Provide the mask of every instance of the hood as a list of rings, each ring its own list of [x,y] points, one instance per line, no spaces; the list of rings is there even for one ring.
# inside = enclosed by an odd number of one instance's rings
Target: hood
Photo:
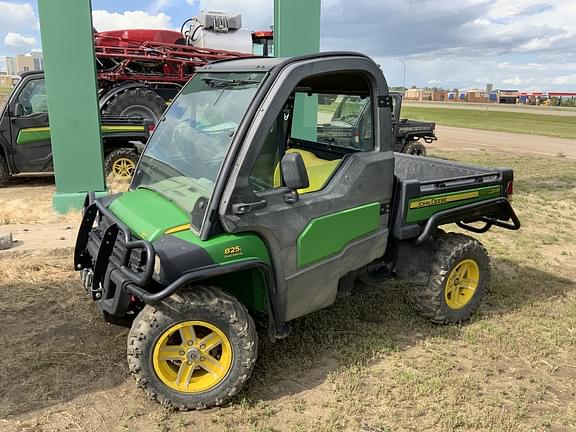
[[[109,205],[109,210],[131,229],[132,234],[141,239],[153,242],[168,231],[178,231],[190,228],[190,216],[182,209],[172,202],[153,191],[146,189],[137,189],[137,190],[126,192],[122,194]],[[182,229],[175,230],[177,227]]]

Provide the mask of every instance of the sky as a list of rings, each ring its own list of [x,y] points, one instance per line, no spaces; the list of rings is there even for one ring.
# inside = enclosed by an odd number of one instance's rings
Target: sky
[[[365,52],[380,64],[390,85],[422,86],[465,89],[484,88],[488,82],[501,89],[576,91],[576,0],[322,0],[321,37],[321,50],[351,50]],[[251,30],[268,29],[273,22],[273,0],[92,0],[94,26],[100,30],[119,28],[165,28],[178,29],[184,20],[195,15],[201,10],[211,10],[242,13],[244,26]],[[36,1],[0,0],[0,70],[6,69],[3,57],[41,49]]]

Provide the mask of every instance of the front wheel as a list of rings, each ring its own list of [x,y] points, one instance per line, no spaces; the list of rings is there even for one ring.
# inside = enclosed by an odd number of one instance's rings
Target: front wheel
[[[156,307],[147,305],[136,318],[129,333],[127,354],[130,371],[137,381],[139,386],[144,388],[149,396],[164,405],[182,410],[199,409],[221,405],[237,393],[250,376],[257,357],[257,335],[254,323],[245,307],[233,297],[215,287],[195,287],[167,299]]]
[[[138,155],[135,149],[129,148],[119,148],[110,152],[105,159],[105,172],[107,176],[111,175],[115,178],[123,180],[128,180],[132,178],[138,161]]]
[[[466,235],[454,233],[437,235],[430,278],[427,286],[416,286],[412,288],[411,295],[412,302],[421,315],[435,323],[443,324],[456,323],[468,320],[478,307],[486,292],[486,287],[489,277],[490,264],[488,254],[480,242]]]

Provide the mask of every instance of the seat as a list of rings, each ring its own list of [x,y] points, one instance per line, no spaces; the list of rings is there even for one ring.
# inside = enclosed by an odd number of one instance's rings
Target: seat
[[[309,180],[309,187],[297,191],[302,194],[317,191],[322,189],[340,163],[341,159],[331,160],[327,160],[319,158],[312,152],[301,149],[288,149],[285,153],[299,153],[302,157],[304,164],[306,168]],[[282,185],[280,170],[278,165],[275,170],[274,177],[274,186],[278,187]]]

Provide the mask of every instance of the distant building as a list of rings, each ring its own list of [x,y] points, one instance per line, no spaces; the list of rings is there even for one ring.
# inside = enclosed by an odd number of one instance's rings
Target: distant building
[[[404,95],[404,99],[407,101],[427,101],[432,100],[432,91],[416,88],[411,88],[406,91]]]
[[[18,76],[8,75],[8,73],[4,71],[0,71],[0,87],[3,88],[12,88],[19,81],[20,77]]]
[[[0,87],[12,87],[12,80],[10,76],[6,75],[0,75]]]
[[[519,95],[519,91],[517,90],[498,90],[497,94],[498,96],[498,103],[503,104],[516,104],[518,100]]]
[[[18,55],[15,57],[5,57],[6,62],[8,75],[17,75],[24,72],[31,71],[38,71],[43,69],[43,57],[41,52],[35,52],[25,55]]]
[[[488,97],[486,92],[482,90],[474,89],[466,91],[466,94],[465,99],[467,102],[476,103],[487,103],[488,101]]]
[[[406,90],[404,96],[404,100],[409,101],[445,101],[448,96],[448,92],[442,90],[424,89],[413,88]]]

